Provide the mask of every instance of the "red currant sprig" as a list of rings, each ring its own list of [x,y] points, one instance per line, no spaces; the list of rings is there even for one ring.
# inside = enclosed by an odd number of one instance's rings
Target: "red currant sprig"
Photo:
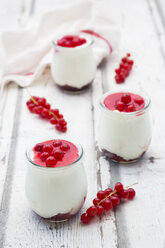
[[[31,113],[37,114],[41,117],[47,119],[48,119],[51,124],[56,126],[56,130],[63,132],[66,132],[67,130],[67,123],[64,119],[62,114],[60,114],[59,109],[51,109],[51,107],[49,103],[48,104],[45,98],[41,98],[36,96],[32,96],[31,95],[30,100],[27,101],[26,104],[28,108]]]
[[[122,183],[119,182],[115,184],[115,187],[113,191],[111,188],[107,188],[106,190],[102,191],[103,190],[98,191],[97,196],[98,197],[94,198],[93,203],[94,205],[88,208],[86,212],[81,215],[81,219],[82,223],[87,224],[91,221],[94,216],[103,214],[106,210],[109,210],[116,207],[121,201],[122,199],[126,199],[130,200],[134,198],[135,196],[135,190],[132,188],[128,188],[138,183],[135,183],[133,184],[124,188],[122,184]]]
[[[115,74],[116,72],[115,79],[116,83],[119,84],[124,82],[126,77],[128,76],[131,70],[134,63],[134,61],[129,59],[130,55],[131,56],[129,52],[126,56],[127,57],[123,57],[119,66],[119,68],[115,69]]]

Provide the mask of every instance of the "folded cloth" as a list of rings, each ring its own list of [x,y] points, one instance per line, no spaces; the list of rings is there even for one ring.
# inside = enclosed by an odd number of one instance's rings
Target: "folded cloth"
[[[25,87],[32,83],[35,79],[39,77],[46,67],[51,65],[53,45],[51,41],[57,37],[67,33],[80,32],[85,32],[94,37],[94,53],[97,66],[102,60],[104,58],[109,55],[119,42],[119,31],[117,23],[119,19],[118,9],[115,5],[113,0],[113,8],[110,10],[110,0],[94,1],[85,0],[81,2],[78,1],[73,3],[63,5],[53,10],[45,12],[38,21],[37,26],[35,18],[31,23],[31,26],[27,29],[23,31],[3,32],[0,36],[0,83],[1,91],[7,83],[12,81],[16,83],[21,87]]]

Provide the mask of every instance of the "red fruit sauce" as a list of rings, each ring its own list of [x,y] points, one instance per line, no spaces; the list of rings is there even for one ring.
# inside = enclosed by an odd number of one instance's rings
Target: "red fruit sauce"
[[[71,48],[76,47],[82,45],[86,43],[86,39],[80,37],[76,35],[69,35],[65,36],[58,40],[57,43],[60,46],[65,47],[69,47]]]
[[[134,112],[143,109],[145,106],[145,102],[144,98],[139,95],[132,93],[125,93],[117,92],[119,93],[114,93],[109,95],[104,99],[104,103],[105,107],[112,111],[117,110],[121,112]]]
[[[52,157],[56,150],[60,150],[63,154],[62,158],[55,158],[56,160],[56,164],[52,166],[47,166],[45,161],[42,161],[40,157],[42,153],[42,149],[44,150],[43,148],[39,151],[36,151],[35,148],[37,146],[34,146],[33,151],[34,154],[33,159],[34,163],[35,163],[40,166],[45,167],[61,167],[66,166],[76,161],[79,156],[79,152],[77,147],[72,143],[68,141],[64,140],[49,140],[40,143],[38,144],[45,145],[49,145],[53,146],[53,150],[50,152],[49,156],[51,156]]]

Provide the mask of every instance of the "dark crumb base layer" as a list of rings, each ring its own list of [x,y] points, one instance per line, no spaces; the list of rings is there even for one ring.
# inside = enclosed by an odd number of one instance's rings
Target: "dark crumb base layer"
[[[93,81],[91,81],[91,82],[80,88],[73,87],[68,85],[62,85],[64,86],[60,85],[59,86],[56,82],[56,85],[62,89],[67,91],[74,92],[82,91],[90,87]]]
[[[110,152],[105,149],[102,149],[102,151],[106,157],[116,162],[123,163],[130,163],[135,162],[141,158],[145,153],[145,151],[137,158],[129,160],[125,160],[125,159],[121,157],[116,154]]]
[[[56,215],[49,218],[42,218],[44,219],[51,222],[57,222],[64,221],[69,219],[74,215],[69,214],[71,213],[67,213],[61,214],[60,213]]]

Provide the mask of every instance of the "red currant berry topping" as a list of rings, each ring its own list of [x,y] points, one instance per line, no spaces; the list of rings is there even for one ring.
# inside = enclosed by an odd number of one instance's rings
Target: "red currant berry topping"
[[[112,203],[110,199],[108,198],[106,199],[102,202],[102,206],[103,206],[105,210],[110,210],[112,207]]]
[[[39,99],[39,97],[35,96],[30,97],[36,101],[40,100]]]
[[[105,210],[103,206],[99,205],[98,207],[97,205],[97,215],[100,215],[105,212]]]
[[[128,63],[128,64],[133,65],[134,63],[134,61],[133,60],[129,60]]]
[[[49,157],[49,153],[47,152],[43,152],[42,154],[41,152],[40,158],[43,162],[44,161]]]
[[[87,213],[90,217],[94,217],[97,213],[97,207],[93,206],[89,207],[91,208],[88,208],[86,212],[87,212]]]
[[[125,63],[127,62],[127,58],[125,56],[123,59],[122,57],[122,62]]]
[[[44,145],[42,150],[43,152],[47,152],[47,153],[51,154],[53,150],[53,146],[51,145]]]
[[[123,111],[125,108],[125,104],[123,102],[119,101],[117,104],[116,108],[120,111]]]
[[[130,57],[132,55],[129,53],[127,53],[127,57]]]
[[[135,112],[136,110],[134,105],[133,104],[129,104],[127,107],[126,111],[129,112]]]
[[[116,74],[120,74],[120,69],[118,68],[119,69],[115,69]]]
[[[58,122],[53,116],[50,120],[50,123],[53,125],[57,124]]]
[[[134,189],[133,188],[129,188],[128,190],[129,196],[128,194],[128,199],[133,199],[134,198],[136,193]]]
[[[127,199],[129,195],[129,194],[128,190],[124,190],[120,193],[120,197],[124,199]]]
[[[62,151],[68,151],[66,150],[70,149],[69,145],[65,144],[63,145],[61,145],[60,148]]]
[[[97,198],[101,199],[100,200],[105,198],[105,196],[106,196],[104,191],[100,190],[99,192],[98,190],[97,197]]]
[[[52,153],[52,154],[56,159],[57,160],[62,160],[62,159],[64,155],[64,154],[61,150],[57,149],[58,150],[54,150]]]
[[[34,150],[38,152],[42,152],[42,150],[44,145],[40,143],[39,143],[35,145]]]
[[[59,109],[51,109],[50,111],[55,115],[58,117],[59,117]]]
[[[47,166],[48,167],[52,167],[58,162],[56,160],[53,156],[49,156],[45,161],[45,162]]]
[[[62,142],[60,141],[55,141],[51,144],[55,147],[57,147],[61,146]]]
[[[115,185],[115,190],[118,192],[122,192],[123,190],[123,184],[119,182],[118,181]]]
[[[111,196],[111,199],[113,207],[116,207],[120,202],[120,198],[117,196],[113,196],[115,195]]]
[[[122,96],[121,97],[121,101],[126,104],[130,103],[131,101],[131,95],[127,94],[126,94]]]
[[[90,222],[91,218],[87,213],[85,213],[81,215],[81,219],[82,223],[87,224]]]
[[[114,191],[110,188],[108,188],[104,190],[106,196],[112,193]]]
[[[144,99],[140,98],[137,98],[133,101],[139,105],[143,104],[144,103]]]
[[[117,76],[116,74],[115,79],[116,83],[120,84],[121,83],[123,82],[121,80],[118,74]]]
[[[94,198],[93,202],[94,206],[97,206],[100,201],[100,199],[98,198]]]

